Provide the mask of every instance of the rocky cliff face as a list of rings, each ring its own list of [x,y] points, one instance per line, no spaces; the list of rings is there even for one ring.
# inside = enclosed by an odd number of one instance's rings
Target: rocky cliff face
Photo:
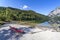
[[[56,16],[54,15],[60,16],[60,7],[57,8],[49,13],[49,17]]]
[[[50,12],[48,16],[50,17],[50,23],[60,23],[60,7],[59,7],[54,10]]]

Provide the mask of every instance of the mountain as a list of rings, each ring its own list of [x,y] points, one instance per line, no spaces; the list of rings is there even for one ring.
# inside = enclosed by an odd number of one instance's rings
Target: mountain
[[[32,21],[37,22],[41,22],[48,21],[48,16],[43,15],[31,10],[23,10],[15,8],[9,7],[0,7],[0,21],[30,21],[34,22]]]
[[[50,22],[55,23],[60,23],[60,7],[57,7],[56,9],[50,12],[48,16],[50,17]]]
[[[57,16],[55,15],[60,16],[60,7],[57,8],[49,13],[49,17],[55,16]]]

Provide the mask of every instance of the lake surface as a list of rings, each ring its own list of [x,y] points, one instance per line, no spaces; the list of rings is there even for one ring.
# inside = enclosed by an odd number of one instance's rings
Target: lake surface
[[[38,26],[44,26],[51,27],[51,25],[47,22],[42,23],[38,24]]]

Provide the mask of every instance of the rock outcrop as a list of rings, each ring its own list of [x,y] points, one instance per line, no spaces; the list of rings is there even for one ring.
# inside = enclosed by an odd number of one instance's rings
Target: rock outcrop
[[[60,7],[59,7],[54,10],[50,12],[48,16],[50,17],[50,21],[48,22],[53,23],[55,23],[60,24]]]

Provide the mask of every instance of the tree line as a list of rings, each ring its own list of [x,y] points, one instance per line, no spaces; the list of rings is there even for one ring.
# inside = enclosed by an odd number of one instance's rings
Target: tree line
[[[9,7],[0,7],[0,21],[30,21],[41,22],[48,21],[48,16],[43,15],[35,12],[36,11],[28,10],[23,10],[15,8]]]

